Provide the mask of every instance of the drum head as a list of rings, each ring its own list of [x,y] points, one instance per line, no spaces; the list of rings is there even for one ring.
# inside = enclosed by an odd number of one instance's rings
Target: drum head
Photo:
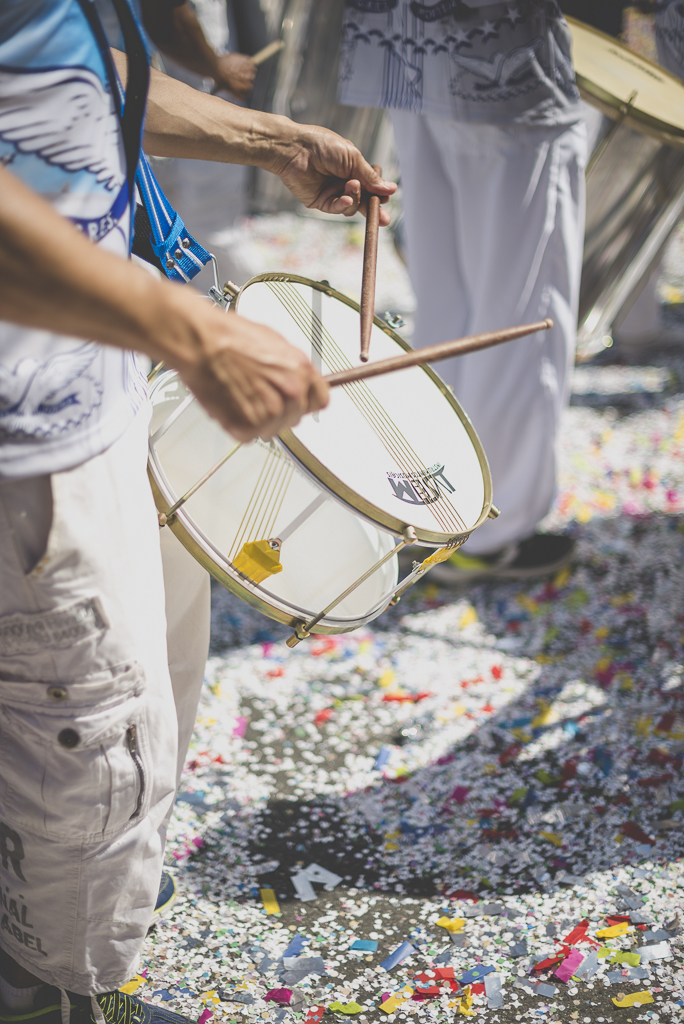
[[[153,408],[149,447],[149,472],[158,511],[165,512],[230,451],[234,454],[180,507],[169,526],[183,544],[212,575],[242,599],[270,617],[291,626],[314,617],[394,548],[394,538],[370,525],[318,487],[277,443],[256,442],[240,445],[205,413],[174,372],[166,371],[155,380],[149,392]],[[397,557],[393,556],[315,626],[318,633],[343,633],[372,620],[385,609],[395,590],[398,574]],[[244,561],[245,546],[283,537],[279,554],[280,570],[259,580]]]
[[[630,111],[624,122],[628,126],[644,133],[654,135],[669,144],[684,147],[684,83],[661,67],[636,53],[613,38],[569,16],[567,20],[573,40],[573,56],[578,87],[586,100],[613,119],[623,116],[625,104],[630,103]]]
[[[282,443],[313,478],[373,524],[398,534],[408,525],[414,527],[419,541],[441,546],[458,537],[466,537],[487,518],[492,502],[491,478],[485,455],[469,420],[444,383],[431,368],[417,367],[332,389],[329,407],[318,414],[305,417],[296,428],[281,435]],[[286,275],[266,274],[254,279],[242,288],[235,302],[238,313],[274,328],[309,356],[324,375],[359,363],[360,327],[359,306],[325,284]],[[378,361],[396,355],[409,347],[377,318],[372,330],[370,358]]]

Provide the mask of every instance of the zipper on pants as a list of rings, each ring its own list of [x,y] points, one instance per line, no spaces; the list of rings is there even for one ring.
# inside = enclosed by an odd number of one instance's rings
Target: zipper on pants
[[[136,806],[129,820],[137,817],[140,813],[145,793],[145,772],[141,757],[137,745],[136,726],[132,725],[127,729],[126,736],[127,746],[136,769],[139,780],[139,786]]]

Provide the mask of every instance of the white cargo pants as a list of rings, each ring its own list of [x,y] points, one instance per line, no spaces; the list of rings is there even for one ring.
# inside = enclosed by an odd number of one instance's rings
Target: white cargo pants
[[[146,474],[147,412],[144,408],[124,436],[105,453],[70,471],[22,482],[0,484],[0,945],[20,964],[46,982],[80,994],[95,994],[118,988],[134,971],[155,903],[162,866],[166,822],[173,803],[178,771],[192,728],[208,642],[208,578],[171,537],[164,537],[170,620],[177,616],[167,651],[164,585],[158,525]],[[178,712],[168,664],[175,668]],[[30,507],[49,511],[31,522]]]
[[[569,373],[574,359],[584,228],[584,170],[586,159],[586,130],[583,123],[562,127],[459,123],[447,118],[391,110],[391,116],[401,168],[409,269],[418,304],[414,343],[419,347],[462,336],[550,318],[556,323],[552,330],[439,364],[436,368],[465,408],[483,444],[492,471],[494,503],[502,509],[501,517],[476,531],[466,550],[473,554],[490,552],[528,536],[549,510],[556,489],[557,443],[561,414],[569,395]]]

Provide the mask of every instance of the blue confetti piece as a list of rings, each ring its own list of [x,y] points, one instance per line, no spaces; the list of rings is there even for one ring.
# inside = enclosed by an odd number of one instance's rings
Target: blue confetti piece
[[[309,940],[297,932],[293,937],[289,945],[282,955],[284,957],[298,956],[302,951],[305,945]]]
[[[378,753],[374,766],[374,770],[380,770],[387,764],[390,759],[392,751],[390,747],[386,746],[383,746]]]
[[[407,941],[405,941],[379,965],[388,972],[409,956],[418,951]]]
[[[496,970],[494,966],[486,966],[478,965],[468,971],[458,979],[461,984],[464,985],[475,983]]]
[[[356,939],[349,948],[352,950],[358,950],[370,952],[377,952],[378,942],[373,940],[366,940]]]
[[[599,768],[603,775],[607,777],[611,772],[613,765],[613,758],[607,749],[599,746],[593,751],[593,759],[595,764]]]
[[[161,989],[153,992],[154,997],[160,996],[163,1001],[173,1001],[176,997],[167,990],[169,989]]]

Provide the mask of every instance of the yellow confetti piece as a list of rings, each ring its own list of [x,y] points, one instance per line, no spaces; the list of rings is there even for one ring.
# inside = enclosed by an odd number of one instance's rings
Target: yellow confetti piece
[[[550,842],[557,847],[561,847],[563,845],[563,841],[562,837],[555,833],[546,831],[541,831],[539,834],[540,836]]]
[[[570,567],[566,566],[558,572],[554,578],[554,584],[557,589],[563,589],[566,585],[571,577],[572,571]]]
[[[512,735],[521,743],[529,743],[532,739],[532,734],[520,727],[516,727],[511,730]]]
[[[649,991],[644,991],[640,992],[627,994],[623,999],[612,998],[612,1001],[616,1007],[623,1008],[632,1007],[638,1004],[641,1005],[655,1002],[652,995]]]
[[[394,682],[395,678],[395,672],[391,669],[386,669],[381,675],[378,680],[378,685],[384,688],[388,687]]]
[[[635,724],[635,731],[638,737],[644,738],[648,737],[653,719],[652,716],[641,715],[637,720]]]
[[[437,920],[436,924],[452,933],[460,932],[463,928],[467,920],[458,918],[453,919],[443,916]]]
[[[266,911],[267,915],[281,913],[280,908],[276,898],[274,890],[271,888],[260,889],[260,895],[262,900],[263,906]]]
[[[136,975],[135,977],[121,987],[119,991],[126,994],[131,995],[137,991],[140,987],[146,983],[146,979],[140,975]]]
[[[470,1010],[473,1000],[470,984],[464,990],[464,994],[457,1002],[458,1013],[467,1016],[475,1016],[475,1011]]]
[[[538,715],[535,717],[531,723],[531,728],[537,728],[547,724],[553,719],[558,717],[554,712],[551,706],[548,702],[541,700],[537,700],[539,711]]]
[[[473,606],[469,606],[462,614],[459,621],[459,626],[463,628],[476,623],[478,619],[477,613]]]
[[[216,1005],[221,1001],[217,995],[215,990],[211,990],[201,994],[201,1000],[205,1005],[210,1003]]]
[[[641,957],[638,952],[628,951],[611,951],[613,954],[609,962],[615,964],[620,964],[635,967],[639,965]]]
[[[611,938],[627,934],[631,930],[629,925],[627,922],[623,922],[616,925],[605,928],[596,932],[596,936],[599,938]]]
[[[392,995],[380,1005],[380,1009],[389,1014],[395,1012],[397,1008],[409,999],[414,993],[414,989],[409,986],[405,987]]]
[[[624,693],[633,691],[635,687],[634,681],[631,675],[627,673],[620,673],[615,677],[619,687],[620,691]]]

